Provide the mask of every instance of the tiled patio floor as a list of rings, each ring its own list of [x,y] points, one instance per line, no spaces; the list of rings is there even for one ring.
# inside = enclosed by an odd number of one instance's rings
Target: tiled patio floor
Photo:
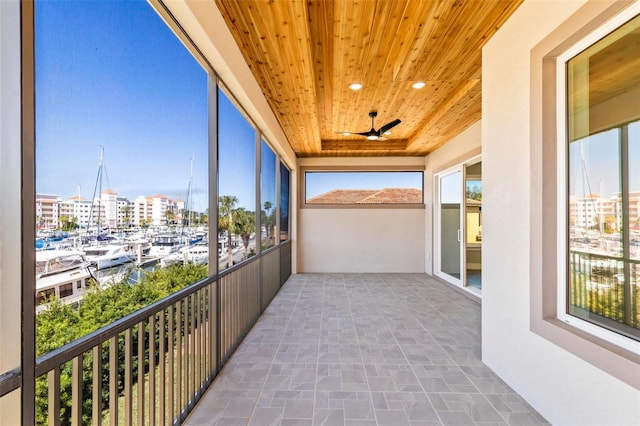
[[[480,361],[480,305],[456,291],[424,274],[303,274],[292,275],[187,420],[188,425],[467,425],[547,424],[542,417]]]

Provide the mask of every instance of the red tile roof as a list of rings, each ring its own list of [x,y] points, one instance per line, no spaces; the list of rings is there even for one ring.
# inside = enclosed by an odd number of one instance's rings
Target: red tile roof
[[[308,204],[422,204],[422,191],[414,188],[385,188],[380,190],[358,190],[336,189],[309,199],[305,202]]]

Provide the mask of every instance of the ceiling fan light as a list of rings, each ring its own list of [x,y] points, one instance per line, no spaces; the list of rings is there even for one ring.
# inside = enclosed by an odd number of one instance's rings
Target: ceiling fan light
[[[349,87],[350,89],[355,91],[359,90],[364,86],[361,83],[355,82],[349,85]]]
[[[412,87],[415,89],[420,89],[424,87],[425,87],[426,83],[423,81],[417,81],[412,84]]]
[[[377,140],[378,138],[378,136],[376,135],[371,135],[367,136],[367,139],[370,140]]]
[[[389,135],[393,132],[390,131],[386,131],[385,133],[384,131],[384,135],[388,136]]]

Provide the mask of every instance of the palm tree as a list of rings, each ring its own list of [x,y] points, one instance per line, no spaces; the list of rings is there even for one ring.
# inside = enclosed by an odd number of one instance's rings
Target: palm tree
[[[263,225],[265,226],[266,236],[267,238],[270,237],[271,226],[271,222],[270,211],[273,207],[272,203],[269,201],[265,201],[264,204],[264,208],[262,218]]]
[[[124,224],[128,227],[130,224],[131,214],[133,210],[131,206],[127,205],[123,206],[121,210],[123,215]]]
[[[256,220],[254,212],[248,211],[243,208],[239,208],[233,211],[232,231],[235,235],[239,235],[243,242],[245,258],[248,256],[248,247],[251,235],[256,231]]]
[[[231,236],[232,230],[233,211],[239,199],[235,196],[229,195],[224,195],[219,197],[218,224],[218,232],[226,231],[228,242],[227,248],[228,252],[229,260],[231,260],[232,250],[232,240]]]
[[[69,216],[65,215],[60,215],[59,218],[59,227],[63,230],[67,230],[67,228],[69,225]]]
[[[175,217],[175,214],[173,210],[169,208],[165,210],[164,215],[167,222],[167,224],[171,224]]]

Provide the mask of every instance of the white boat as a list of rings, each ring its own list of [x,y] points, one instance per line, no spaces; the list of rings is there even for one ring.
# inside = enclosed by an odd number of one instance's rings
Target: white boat
[[[184,247],[177,251],[161,259],[160,263],[163,268],[171,265],[180,263],[181,264],[191,263],[196,264],[206,264],[209,260],[209,250],[207,245],[198,244],[190,247]]]
[[[36,252],[36,313],[39,313],[46,308],[46,301],[53,297],[60,299],[63,303],[68,304],[79,302],[82,298],[92,276],[89,263],[84,256],[84,252],[61,250]]]
[[[155,236],[152,240],[151,247],[149,251],[149,257],[164,257],[170,254],[178,251],[183,245],[179,237],[173,234],[162,234]]]
[[[132,250],[136,255],[145,256],[149,255],[150,250],[152,246],[150,242],[145,238],[137,238],[133,239],[127,239],[128,244],[132,245]]]
[[[133,253],[128,245],[104,245],[106,246],[86,247],[83,249],[88,260],[99,270],[131,262],[135,259],[135,254]]]

